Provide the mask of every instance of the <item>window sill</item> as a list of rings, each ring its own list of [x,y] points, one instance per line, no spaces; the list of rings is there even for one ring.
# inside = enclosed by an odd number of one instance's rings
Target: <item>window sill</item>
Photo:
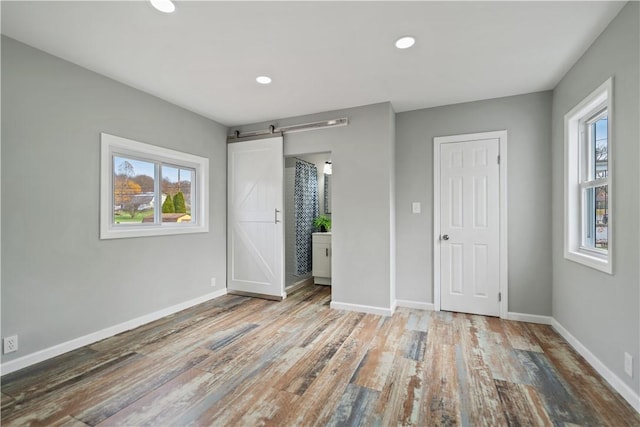
[[[136,226],[114,227],[110,227],[106,229],[101,229],[100,234],[100,239],[116,239],[121,238],[144,237],[171,235],[183,234],[204,233],[209,231],[207,225],[196,225],[181,225],[177,226],[173,225],[153,226],[146,226],[140,227]]]
[[[594,253],[590,253],[579,251],[567,251],[564,258],[569,260],[606,273],[612,275],[612,265],[610,259],[610,254],[607,256],[600,256]]]

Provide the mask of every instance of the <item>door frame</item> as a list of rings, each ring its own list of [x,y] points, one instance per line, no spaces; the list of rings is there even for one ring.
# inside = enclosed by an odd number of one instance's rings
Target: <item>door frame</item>
[[[437,137],[433,138],[433,169],[434,173],[433,180],[433,237],[432,247],[433,253],[433,285],[434,311],[441,311],[441,292],[440,251],[440,212],[441,208],[440,181],[440,163],[441,159],[440,150],[442,145],[448,143],[473,141],[487,139],[499,139],[499,212],[500,216],[499,225],[499,290],[501,297],[500,306],[500,318],[508,318],[508,250],[507,227],[508,223],[507,212],[507,130]]]

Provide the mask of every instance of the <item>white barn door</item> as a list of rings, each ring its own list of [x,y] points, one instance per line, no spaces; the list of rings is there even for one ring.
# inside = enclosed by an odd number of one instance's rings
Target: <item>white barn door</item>
[[[494,316],[500,316],[500,275],[501,233],[500,184],[500,137],[484,137],[480,134],[474,139],[461,138],[436,141],[439,149],[439,201],[435,201],[439,208],[439,231],[435,251],[439,252],[439,272],[440,308],[444,310]]]
[[[271,138],[233,143],[228,145],[228,223],[227,227],[228,253],[228,279],[227,286],[230,293],[250,294],[279,300],[286,296],[284,290],[283,181],[283,137],[279,136]]]

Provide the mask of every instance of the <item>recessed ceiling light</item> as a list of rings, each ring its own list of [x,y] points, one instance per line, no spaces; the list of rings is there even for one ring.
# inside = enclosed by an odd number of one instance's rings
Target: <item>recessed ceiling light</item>
[[[395,43],[395,46],[400,49],[406,49],[414,45],[415,43],[415,38],[414,38],[410,36],[400,37]]]
[[[162,12],[167,13],[171,13],[175,11],[175,6],[171,0],[150,0],[150,2],[153,6],[153,7]]]
[[[258,83],[266,85],[271,83],[272,81],[272,79],[270,77],[266,76],[259,76],[255,79]]]

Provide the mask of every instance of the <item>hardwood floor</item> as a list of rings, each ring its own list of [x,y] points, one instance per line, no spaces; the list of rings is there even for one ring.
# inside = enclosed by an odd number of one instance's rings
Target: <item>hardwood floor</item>
[[[400,309],[391,318],[329,309],[330,288],[309,285],[286,300],[278,302],[228,295],[2,378],[2,424],[6,426],[43,425],[85,426],[130,425],[308,426],[315,425],[468,425],[472,426],[607,425],[613,426],[640,425],[640,417],[551,327],[463,314]]]

